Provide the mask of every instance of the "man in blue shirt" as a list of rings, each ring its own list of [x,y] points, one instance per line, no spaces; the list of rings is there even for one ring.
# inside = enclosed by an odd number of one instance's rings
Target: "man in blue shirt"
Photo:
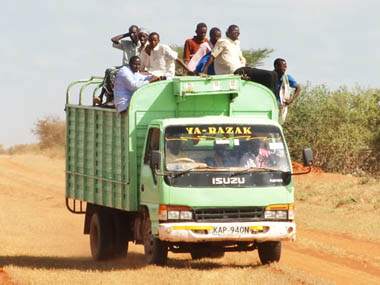
[[[143,86],[149,83],[159,80],[160,78],[156,76],[148,75],[144,75],[140,73],[140,68],[141,62],[139,56],[132,56],[129,61],[129,65],[123,66],[117,74],[115,78],[114,85],[114,98],[115,106],[119,114],[120,113],[126,111],[129,105],[130,99],[134,91]]]
[[[274,70],[278,75],[279,81],[277,86],[280,91],[283,84],[284,77],[284,73],[287,77],[286,83],[287,82],[288,82],[290,87],[295,89],[294,95],[290,98],[286,98],[284,102],[282,102],[286,105],[290,105],[299,94],[301,90],[300,86],[293,77],[287,74],[285,74],[287,68],[287,64],[285,60],[281,58],[277,58],[274,62],[274,66],[275,70]],[[278,98],[278,103],[280,103],[280,101]]]

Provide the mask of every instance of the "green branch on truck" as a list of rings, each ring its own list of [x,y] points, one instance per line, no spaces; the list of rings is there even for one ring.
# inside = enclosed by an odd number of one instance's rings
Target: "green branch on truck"
[[[103,81],[100,77],[71,83],[68,89],[66,103],[67,140],[66,145],[66,205],[71,212],[85,214],[84,233],[90,235],[90,245],[93,258],[99,260],[126,256],[129,242],[144,245],[147,263],[162,265],[166,263],[168,251],[179,253],[190,253],[193,259],[208,257],[222,257],[225,252],[258,250],[262,264],[279,261],[281,253],[281,240],[295,240],[296,228],[294,221],[294,192],[290,157],[281,126],[278,122],[278,108],[274,94],[266,87],[260,84],[243,80],[238,76],[221,75],[207,78],[195,77],[176,77],[172,80],[149,84],[135,91],[131,99],[128,111],[120,114],[113,109],[82,105],[84,89],[93,84],[97,86]],[[71,87],[77,83],[83,83],[79,97],[79,104],[72,104]],[[311,150],[307,148],[304,152],[306,164],[311,164],[312,158]]]

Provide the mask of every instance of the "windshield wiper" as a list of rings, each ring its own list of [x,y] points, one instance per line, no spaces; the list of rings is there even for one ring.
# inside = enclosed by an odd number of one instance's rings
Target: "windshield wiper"
[[[279,172],[283,173],[283,171],[269,168],[263,168],[253,167],[249,167],[251,168],[243,169],[245,170],[235,172],[230,175],[232,177],[237,176],[253,171],[270,172]]]
[[[170,175],[174,178],[185,174],[190,172],[196,169],[215,169],[215,167],[203,166],[196,166],[189,168],[185,170],[176,172],[169,172],[168,175]]]

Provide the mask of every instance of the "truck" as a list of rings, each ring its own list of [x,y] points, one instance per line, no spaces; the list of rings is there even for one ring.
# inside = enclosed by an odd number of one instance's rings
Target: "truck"
[[[295,240],[296,235],[293,175],[310,172],[313,159],[312,149],[308,148],[303,149],[304,164],[309,166],[309,170],[301,173],[293,173],[290,156],[282,128],[278,121],[279,110],[274,93],[264,85],[243,79],[235,75],[218,75],[210,77],[180,76],[146,85],[134,92],[127,112],[119,114],[113,108],[104,108],[83,103],[85,97],[95,96],[103,80],[100,76],[70,83],[66,93],[66,205],[69,211],[76,214],[84,214],[84,234],[89,234],[91,253],[94,260],[99,260],[127,257],[129,242],[143,245],[147,264],[165,265],[169,251],[175,253],[189,253],[192,259],[211,258],[222,258],[226,252],[258,251],[261,264],[279,262],[281,254],[281,241]],[[78,104],[72,97],[72,86],[81,84]],[[94,85],[94,92],[84,92]]]

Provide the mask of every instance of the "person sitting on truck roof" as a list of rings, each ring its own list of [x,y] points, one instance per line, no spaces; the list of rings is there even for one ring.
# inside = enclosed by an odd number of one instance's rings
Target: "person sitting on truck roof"
[[[156,76],[163,76],[167,78],[172,78],[175,74],[175,61],[179,63],[189,74],[193,74],[187,66],[178,56],[177,52],[171,49],[168,45],[160,44],[160,38],[158,33],[152,32],[149,36],[149,44],[140,55],[141,61],[142,70],[150,73]]]
[[[206,38],[207,30],[207,25],[204,23],[198,23],[195,31],[196,35],[192,38],[186,40],[184,46],[183,58],[185,63],[188,64],[200,47],[201,44],[208,42],[208,39]],[[196,68],[194,66],[194,68],[192,71]]]
[[[191,59],[188,65],[189,69],[195,71],[195,75],[201,71],[211,55],[211,51],[215,45],[217,41],[221,38],[221,32],[219,28],[215,27],[210,30],[210,40],[207,42],[201,44],[198,50]],[[212,63],[208,69],[206,74],[212,75],[216,74],[215,73],[214,68],[214,64]]]
[[[138,29],[137,25],[131,25],[129,28],[129,32],[127,33],[118,35],[111,38],[112,43],[114,48],[117,48],[123,51],[123,54],[122,65],[126,65],[130,62],[129,61],[132,56],[139,55],[139,51],[138,50],[140,46],[140,43],[137,35]],[[132,40],[124,40],[122,39],[128,37],[132,38],[130,39]]]
[[[159,80],[159,77],[150,75],[143,75],[139,73],[140,69],[141,62],[139,56],[132,56],[127,66],[123,66],[116,75],[114,83],[114,98],[115,106],[118,112],[121,113],[127,110],[129,103],[131,97],[134,91],[143,86],[149,83]]]
[[[301,90],[300,86],[292,76],[286,74],[287,64],[285,60],[281,58],[277,58],[274,62],[274,70],[278,75],[279,80],[277,85],[279,92],[279,98],[276,100],[279,104],[280,112],[279,119],[280,123],[284,123],[287,113],[288,105],[290,105],[299,94]],[[295,88],[294,96],[290,96],[290,88]]]
[[[230,25],[226,33],[227,38],[218,40],[211,52],[211,55],[200,75],[204,75],[211,63],[214,62],[215,74],[233,74],[235,70],[245,65],[246,61],[242,54],[240,43],[238,39],[240,34],[239,27],[236,25]]]

